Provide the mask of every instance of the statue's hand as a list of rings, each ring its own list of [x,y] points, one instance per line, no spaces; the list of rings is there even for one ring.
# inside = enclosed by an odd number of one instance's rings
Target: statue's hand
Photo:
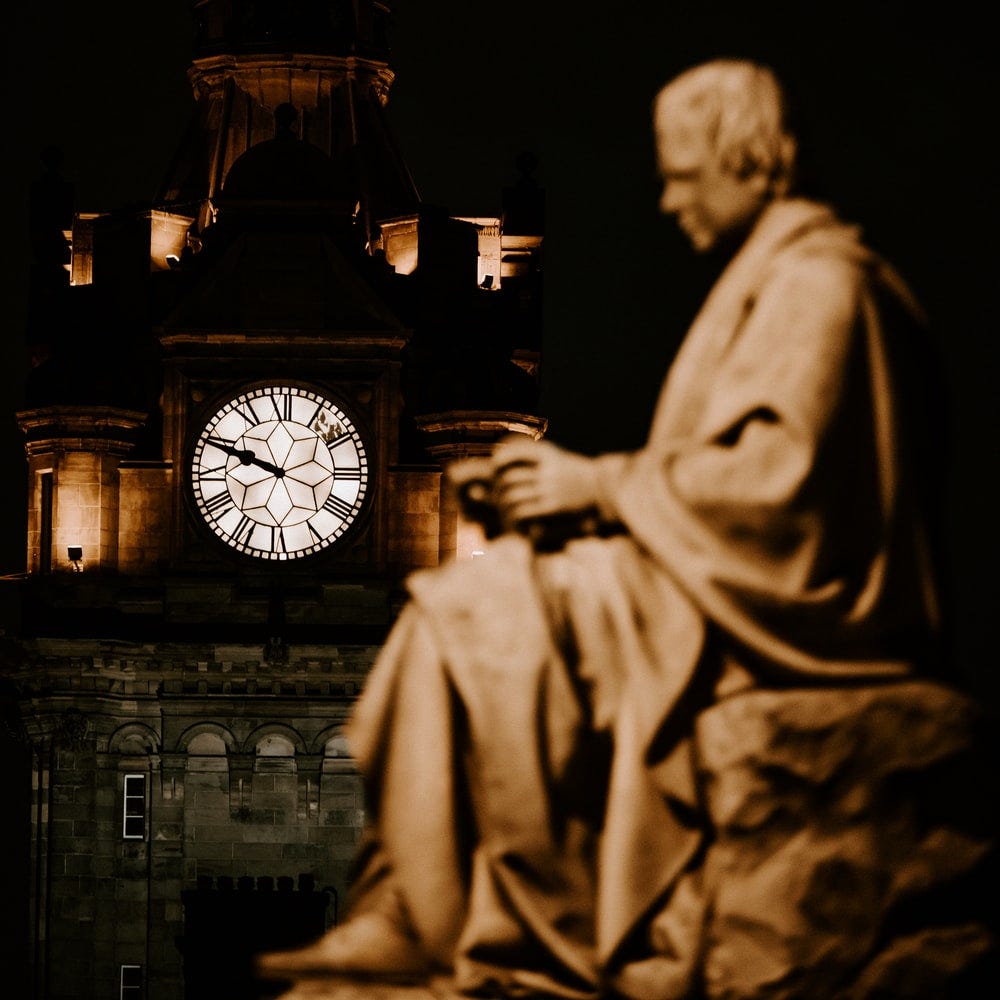
[[[578,514],[593,510],[599,501],[594,465],[590,459],[546,441],[535,441],[522,437],[512,437],[501,442],[493,452],[492,463],[496,471],[493,498],[505,527],[517,527],[526,523],[565,514]]]

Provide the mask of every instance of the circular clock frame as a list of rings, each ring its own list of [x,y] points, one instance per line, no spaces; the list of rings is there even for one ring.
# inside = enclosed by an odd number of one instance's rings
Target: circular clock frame
[[[327,391],[313,385],[275,380],[253,384],[220,398],[200,423],[189,452],[190,497],[199,522],[232,552],[269,564],[289,564],[330,550],[363,521],[372,497],[370,453],[356,419]]]

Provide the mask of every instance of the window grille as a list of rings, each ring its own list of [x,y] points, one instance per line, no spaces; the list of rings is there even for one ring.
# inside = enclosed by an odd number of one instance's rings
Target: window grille
[[[126,965],[120,966],[120,1000],[140,1000],[142,985],[142,967],[138,965]]]

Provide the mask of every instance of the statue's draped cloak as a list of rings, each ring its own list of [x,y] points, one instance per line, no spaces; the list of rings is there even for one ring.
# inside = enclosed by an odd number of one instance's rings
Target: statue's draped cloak
[[[931,646],[937,625],[930,542],[924,522],[921,452],[901,435],[927,406],[907,359],[923,352],[917,308],[899,278],[825,207],[800,199],[772,204],[715,285],[670,370],[643,450],[597,458],[604,514],[625,526],[621,535],[575,539],[557,553],[537,554],[523,536],[508,534],[491,543],[483,557],[410,576],[410,599],[380,656],[348,727],[349,742],[367,782],[370,827],[384,877],[356,906],[388,894],[406,913],[428,954],[455,971],[457,986],[575,997],[592,995],[625,966],[638,970],[636,995],[679,995],[694,962],[699,916],[692,883],[704,839],[691,741],[693,714],[708,701],[698,682],[710,674],[713,698],[740,684],[819,684],[905,675]]]

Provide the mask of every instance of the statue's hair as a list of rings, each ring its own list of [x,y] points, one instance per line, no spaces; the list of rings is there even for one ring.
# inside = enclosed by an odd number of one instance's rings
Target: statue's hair
[[[783,90],[774,73],[767,67],[746,60],[718,59],[694,67],[680,74],[661,89],[655,98],[656,118],[683,121],[704,129],[710,145],[725,168],[742,178],[762,171],[786,189],[793,182],[797,144],[787,125],[787,102]]]

